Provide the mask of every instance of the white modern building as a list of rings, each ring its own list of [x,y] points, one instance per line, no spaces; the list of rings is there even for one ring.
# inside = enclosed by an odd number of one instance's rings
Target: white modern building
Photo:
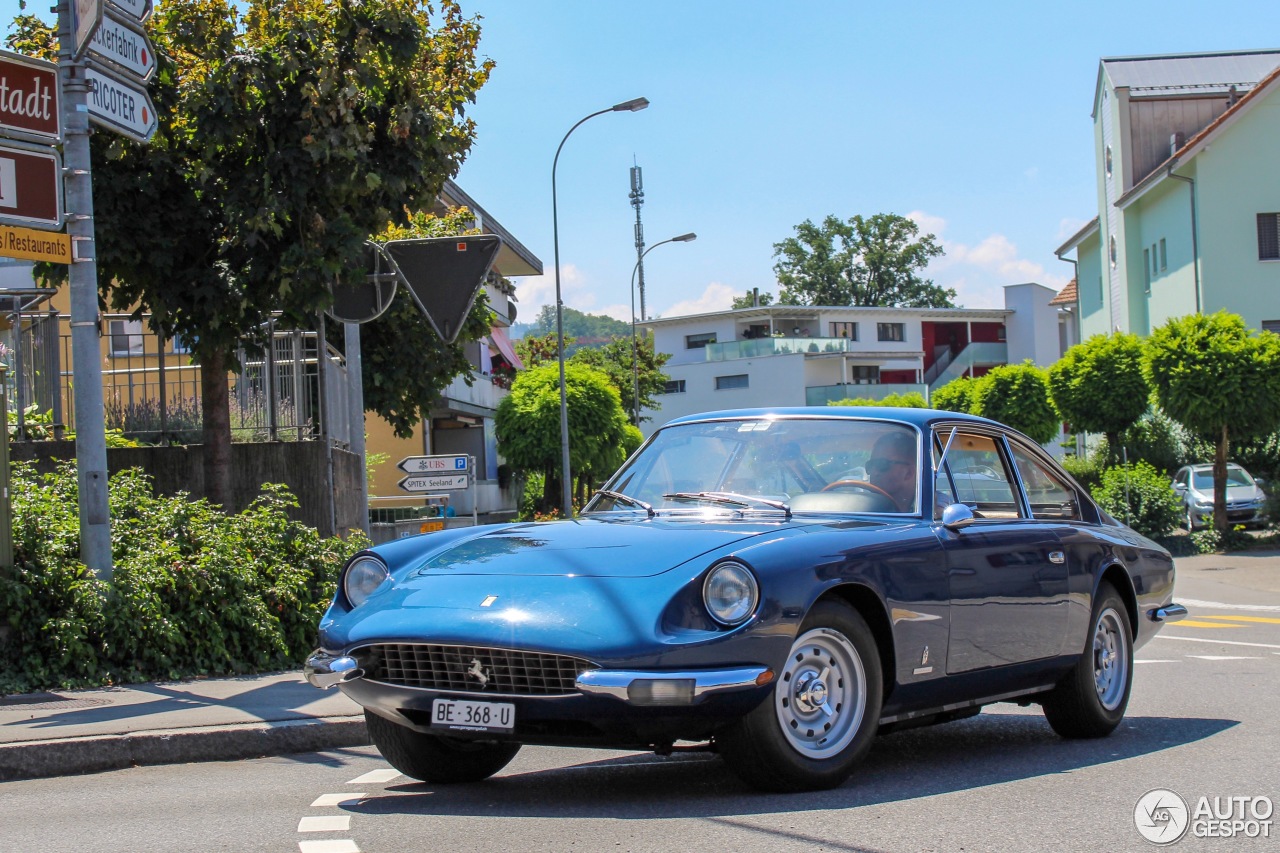
[[[880,399],[892,393],[916,392],[928,398],[931,391],[963,375],[980,376],[997,365],[1027,361],[1047,367],[1078,340],[1070,309],[1050,304],[1058,294],[1052,289],[1032,282],[1005,287],[1005,308],[971,309],[769,306],[648,320],[641,327],[654,335],[655,350],[672,355],[663,369],[670,377],[658,411],[649,410],[642,431],[647,435],[672,418],[699,412],[741,407],[816,406],[853,398]]]

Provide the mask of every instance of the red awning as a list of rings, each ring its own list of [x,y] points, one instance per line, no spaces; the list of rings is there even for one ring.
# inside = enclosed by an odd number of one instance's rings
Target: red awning
[[[507,335],[505,328],[501,327],[491,327],[490,338],[493,343],[506,360],[516,369],[523,369],[524,365],[515,351]]]

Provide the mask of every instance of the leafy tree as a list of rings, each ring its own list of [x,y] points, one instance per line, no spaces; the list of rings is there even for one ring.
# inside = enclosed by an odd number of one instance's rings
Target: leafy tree
[[[1118,435],[1134,425],[1148,410],[1150,390],[1141,368],[1142,344],[1136,335],[1118,332],[1110,335],[1096,335],[1068,349],[1061,359],[1049,368],[1048,376],[1051,399],[1059,414],[1077,431],[1105,433],[1109,448],[1119,448]]]
[[[1061,423],[1049,399],[1046,371],[1028,361],[1019,365],[1001,365],[977,380],[973,395],[971,413],[998,421],[1020,431],[1038,443],[1049,442],[1058,432]]]
[[[1130,465],[1120,465],[1108,468],[1102,472],[1099,485],[1092,491],[1092,495],[1103,509],[1138,532],[1150,537],[1164,537],[1170,535],[1179,524],[1182,512],[1182,504],[1177,494],[1170,488],[1167,476],[1145,462],[1140,461]]]
[[[402,438],[410,437],[415,426],[425,419],[444,388],[457,376],[462,376],[468,385],[472,384],[471,365],[465,354],[464,343],[476,341],[489,332],[491,315],[483,290],[462,325],[457,341],[450,345],[438,336],[409,294],[399,291],[390,308],[378,318],[361,326],[362,375],[365,409],[377,414],[391,424],[396,435]],[[376,237],[378,241],[477,233],[469,227],[473,215],[465,208],[457,208],[442,217],[420,212],[412,214],[405,225],[390,224]]]
[[[657,410],[662,407],[657,397],[662,394],[669,376],[662,372],[662,366],[671,358],[670,354],[655,352],[653,338],[650,334],[636,337],[636,359],[632,359],[632,342],[630,338],[615,338],[598,348],[579,349],[572,357],[571,362],[589,365],[605,373],[619,393],[623,408],[632,422],[636,424],[636,387],[638,378],[640,410]],[[639,417],[640,422],[652,419],[648,417]]]
[[[240,343],[263,344],[266,320],[278,310],[299,327],[309,325],[328,301],[331,280],[360,272],[363,243],[406,207],[421,210],[437,195],[444,179],[456,172],[474,137],[474,124],[463,112],[487,79],[492,62],[476,62],[479,24],[464,17],[455,0],[439,0],[437,14],[422,0],[243,0],[173,0],[159,4],[148,26],[160,64],[151,86],[159,127],[150,145],[140,146],[108,132],[93,135],[96,253],[103,296],[115,309],[150,313],[153,330],[192,342],[192,357],[200,364],[204,438],[204,478],[210,499],[226,505],[230,496],[230,436],[227,375]],[[13,43],[46,44],[48,28],[31,16],[20,19]],[[52,267],[52,278],[65,274],[65,268]]]
[[[747,291],[744,296],[733,296],[731,308],[738,309],[756,307],[757,303],[757,295],[751,291]],[[763,307],[772,304],[773,300],[773,293],[758,293],[758,305]]]
[[[1152,332],[1144,348],[1142,369],[1162,410],[1195,434],[1214,437],[1214,527],[1226,532],[1226,467],[1232,438],[1262,437],[1280,427],[1280,335],[1248,329],[1240,316],[1221,311],[1210,315],[1196,314],[1172,319]]]
[[[549,363],[518,373],[510,393],[499,405],[495,420],[497,438],[507,462],[520,472],[543,474],[544,490],[539,511],[545,512],[558,505],[561,493],[561,464],[559,378],[559,364]],[[625,448],[634,440],[617,391],[607,374],[581,363],[567,362],[565,368],[571,470],[577,472],[581,490],[616,469],[625,458]]]
[[[557,336],[554,330],[548,333],[537,335],[528,334],[514,342],[514,348],[526,369],[532,368],[548,362],[558,364],[558,345]],[[576,339],[566,334],[565,339],[566,352]]]
[[[802,305],[846,305],[892,307],[951,307],[956,291],[938,286],[918,275],[932,259],[945,253],[931,233],[918,238],[918,227],[912,220],[893,214],[877,214],[867,218],[856,215],[845,222],[830,214],[819,226],[808,220],[795,227],[796,235],[774,244],[775,270],[780,287],[779,304]]]
[[[917,408],[930,408],[922,394],[914,391],[902,394],[892,393],[880,399],[856,398],[837,401],[831,404],[838,406],[865,406],[888,407]]]
[[[930,401],[934,409],[966,413],[972,413],[976,385],[978,380],[968,376],[962,376],[933,391],[930,396]]]
[[[585,346],[597,345],[616,337],[631,337],[631,324],[605,315],[594,315],[581,312],[566,306],[563,310],[563,322],[566,339],[566,358]],[[555,305],[544,305],[527,331],[526,336],[536,336],[552,335],[553,346],[557,330]],[[576,339],[573,345],[568,340],[571,336]]]

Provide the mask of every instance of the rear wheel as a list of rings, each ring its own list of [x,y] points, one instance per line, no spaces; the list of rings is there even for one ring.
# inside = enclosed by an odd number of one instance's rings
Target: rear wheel
[[[1099,586],[1093,609],[1089,644],[1073,669],[1042,701],[1043,711],[1051,727],[1060,735],[1067,738],[1097,738],[1110,734],[1123,718],[1131,690],[1133,667],[1133,647],[1131,630],[1123,601],[1111,585],[1104,582]]]
[[[772,696],[716,738],[722,756],[733,771],[751,785],[762,790],[788,792],[831,788],[842,784],[869,749],[878,726],[883,690],[880,661],[874,638],[862,617],[845,603],[832,601],[818,603],[803,623],[787,659],[777,676]]]
[[[447,784],[476,782],[487,778],[505,767],[520,749],[520,744],[470,741],[424,734],[397,724],[367,710],[365,714],[366,725],[375,746],[392,767],[411,778],[436,784]]]

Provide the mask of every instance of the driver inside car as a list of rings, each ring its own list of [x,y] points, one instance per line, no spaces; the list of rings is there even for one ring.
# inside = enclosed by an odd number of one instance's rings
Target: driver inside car
[[[894,431],[883,435],[874,443],[870,458],[865,465],[870,483],[891,497],[901,512],[913,512],[915,508],[915,497],[917,488],[916,439],[906,431]]]

